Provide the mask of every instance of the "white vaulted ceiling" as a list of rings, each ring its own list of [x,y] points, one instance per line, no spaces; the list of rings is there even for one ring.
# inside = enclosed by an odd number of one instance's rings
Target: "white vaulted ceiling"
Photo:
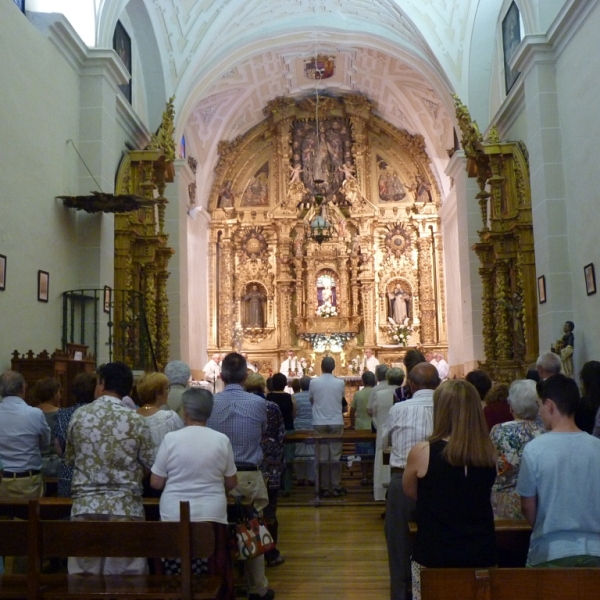
[[[232,140],[264,119],[263,108],[277,96],[299,97],[314,93],[316,83],[304,75],[304,61],[318,53],[335,57],[335,76],[318,84],[319,92],[363,94],[374,103],[376,112],[398,128],[423,135],[441,190],[447,190],[449,184],[443,175],[448,159],[446,150],[453,145],[452,91],[464,97],[468,89],[469,48],[476,16],[483,11],[497,11],[503,0],[104,0],[99,12],[98,45],[109,45],[116,20],[122,12],[143,4],[153,25],[161,51],[166,88],[176,95],[178,133],[185,133],[195,157],[199,160],[199,197],[206,198],[217,159],[217,143],[221,140]]]

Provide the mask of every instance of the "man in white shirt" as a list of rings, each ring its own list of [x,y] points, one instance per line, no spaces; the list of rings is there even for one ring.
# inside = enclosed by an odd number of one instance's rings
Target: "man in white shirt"
[[[257,369],[256,365],[251,362],[250,361],[249,356],[247,352],[241,352],[242,356],[246,359],[247,365],[248,370],[249,370],[255,373],[257,372]]]
[[[439,376],[442,381],[447,380],[449,373],[449,366],[443,357],[441,353],[437,352],[434,356],[435,360],[435,365],[438,371]]]
[[[406,594],[410,587],[410,560],[411,548],[408,525],[410,521],[415,520],[416,502],[404,494],[402,480],[409,451],[417,443],[423,441],[431,435],[433,428],[433,393],[440,383],[437,368],[427,362],[417,364],[409,373],[408,381],[412,394],[410,399],[395,404],[390,410],[381,434],[382,448],[391,445],[390,465],[391,477],[387,493],[385,529],[390,576],[390,600],[405,600]]]
[[[205,378],[211,385],[213,394],[222,391],[223,385],[220,375],[221,375],[221,371],[220,367],[221,357],[220,353],[215,353],[203,369]]]
[[[281,363],[280,372],[289,378],[299,378],[303,376],[303,369],[301,365],[301,361],[296,357],[294,351],[290,349],[287,353],[288,357]]]
[[[378,359],[373,355],[372,349],[366,347],[364,354],[362,365],[362,373],[366,370],[371,371],[369,372],[375,373],[376,367],[380,364]]]

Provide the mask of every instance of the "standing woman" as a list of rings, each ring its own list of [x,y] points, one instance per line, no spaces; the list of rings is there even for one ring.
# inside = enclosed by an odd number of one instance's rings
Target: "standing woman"
[[[61,404],[62,394],[60,381],[52,377],[47,377],[36,381],[31,391],[32,401],[32,405],[38,408],[43,412],[51,432],[54,431],[56,420]],[[57,453],[56,449],[52,443],[50,446],[42,450],[42,472],[45,478],[57,478],[61,464],[60,457]]]
[[[417,501],[417,520],[418,530],[412,558],[413,600],[420,600],[420,568],[486,568],[497,564],[494,520],[490,496],[496,473],[496,453],[489,436],[477,390],[465,380],[448,380],[434,392],[434,429],[429,441],[417,444],[410,451],[403,479],[404,493]]]

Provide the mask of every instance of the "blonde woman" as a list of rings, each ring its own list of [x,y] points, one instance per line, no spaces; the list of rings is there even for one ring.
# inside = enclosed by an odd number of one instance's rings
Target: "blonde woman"
[[[470,568],[488,568],[497,563],[493,513],[490,499],[491,489],[496,476],[496,453],[488,433],[478,392],[471,384],[463,380],[451,380],[442,384],[434,393],[434,430],[428,441],[417,444],[410,451],[403,479],[403,487],[406,495],[416,500],[418,530],[412,558],[413,600],[420,600],[420,569],[425,567]]]

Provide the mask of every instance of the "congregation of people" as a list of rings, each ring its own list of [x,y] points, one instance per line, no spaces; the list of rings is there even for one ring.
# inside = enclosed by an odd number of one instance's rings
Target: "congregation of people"
[[[563,363],[557,353],[543,353],[524,379],[495,384],[484,370],[473,370],[462,379],[452,378],[443,354],[407,350],[401,366],[381,364],[368,348],[361,363],[361,385],[347,404],[345,381],[335,376],[336,362],[330,355],[322,358],[320,377],[305,375],[306,365],[290,349],[278,372],[266,379],[242,353],[214,354],[204,369],[207,386],[190,385],[191,370],[182,360],[169,362],[162,373],[146,373],[135,382],[131,369],[119,361],[102,365],[95,374],[82,373],[72,381],[70,405],[64,408],[60,383],[52,377],[41,379],[29,390],[22,375],[12,370],[0,375],[0,501],[43,497],[47,478],[57,479],[57,496],[72,498],[71,520],[143,520],[143,497],[159,497],[161,520],[178,521],[180,500],[190,501],[191,520],[214,522],[227,538],[228,494],[249,501],[260,511],[275,543],[273,550],[247,561],[244,570],[249,600],[274,599],[265,568],[283,565],[277,513],[279,500],[309,486],[322,498],[338,498],[348,493],[343,485],[342,436],[345,429],[375,433],[375,441],[356,442],[353,458],[360,463],[360,485],[372,489],[373,500],[385,503],[384,530],[388,553],[391,600],[420,599],[420,570],[430,567],[490,567],[498,564],[494,519],[527,520],[533,528],[527,566],[600,566],[600,509],[595,501],[600,485],[590,474],[600,467],[600,361],[586,362],[580,373],[582,393],[574,380],[561,373]],[[135,574],[148,570],[147,558],[77,558],[68,559],[68,573]],[[337,436],[334,442],[320,444],[284,442],[294,432]],[[178,560],[163,559],[159,568],[168,574],[180,572]],[[194,573],[208,572],[208,562],[200,557],[194,561]],[[408,530],[411,521],[418,523],[415,541]],[[24,568],[15,557],[13,571]]]

